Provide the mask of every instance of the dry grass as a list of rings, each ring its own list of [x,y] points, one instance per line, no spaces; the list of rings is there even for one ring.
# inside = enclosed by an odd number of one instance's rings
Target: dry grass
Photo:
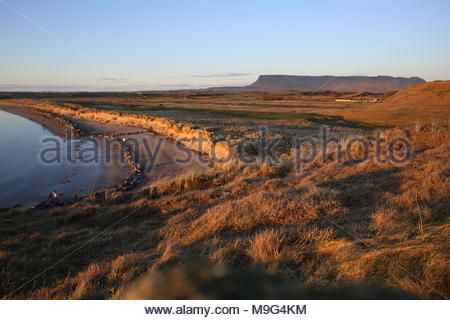
[[[147,99],[124,97],[39,101],[44,109],[61,110],[99,121],[159,128],[161,133],[173,137],[191,135],[199,131],[237,143],[245,138],[256,140],[260,137],[259,126],[269,126],[269,139],[282,139],[282,145],[278,151],[284,155],[282,164],[244,165],[236,159],[206,172],[187,172],[175,177],[162,178],[132,192],[108,192],[102,197],[94,195],[67,207],[48,210],[33,214],[12,209],[0,209],[0,295],[5,298],[70,299],[120,298],[140,275],[147,273],[154,275],[172,265],[201,258],[213,263],[232,265],[241,270],[267,272],[280,277],[299,287],[336,288],[361,283],[404,290],[420,298],[449,298],[450,133],[447,106],[441,106],[431,90],[426,98],[432,105],[426,112],[415,99],[404,101],[402,93],[388,98],[385,102],[351,108],[336,101],[332,93],[313,95],[296,92],[285,92],[268,96],[262,93],[236,93],[209,95],[156,95]],[[320,123],[336,126],[333,136],[342,139],[344,150],[351,140],[350,135],[366,136],[359,123],[317,116],[316,112],[348,116],[357,121],[373,121],[384,124],[412,124],[412,128],[385,130],[380,136],[387,141],[380,147],[383,156],[388,152],[387,143],[396,138],[405,138],[413,144],[415,152],[411,161],[403,164],[377,161],[374,157],[358,163],[342,155],[335,149],[294,171],[290,137],[315,134]],[[190,297],[206,297],[195,290],[195,281],[175,271],[171,278],[181,282],[179,286],[161,288],[161,277],[151,281],[152,297],[181,297],[174,290]],[[362,155],[362,146],[352,143],[350,153],[357,158]],[[399,108],[373,112],[377,107],[390,106],[392,101]],[[213,273],[207,265],[199,269],[206,274]],[[297,119],[290,119],[291,112],[299,112]],[[426,119],[441,119],[427,126]],[[253,146],[247,146],[251,153],[259,154]],[[303,113],[314,114],[305,119]]]
[[[398,92],[381,103],[371,103],[347,109],[336,114],[344,115],[346,119],[358,121],[367,121],[371,123],[402,125],[411,125],[425,123],[432,121],[448,122],[450,119],[450,81],[435,81],[433,82],[423,83],[410,86]]]
[[[249,248],[247,249],[247,253],[256,264],[275,263],[279,261],[283,258],[283,242],[285,239],[285,234],[282,233],[281,230],[275,230],[273,229],[260,232],[253,237],[250,242]]]
[[[133,192],[108,194],[101,198],[91,197],[67,207],[48,210],[33,214],[10,209],[0,210],[0,281],[0,293],[4,298],[71,299],[119,298],[139,275],[146,272],[154,273],[176,263],[201,257],[215,263],[234,265],[245,270],[263,270],[281,277],[297,285],[324,288],[363,283],[405,290],[421,298],[445,298],[449,296],[449,271],[450,145],[450,132],[447,126],[423,127],[416,129],[386,131],[383,135],[387,140],[405,135],[413,142],[416,152],[412,160],[405,164],[378,163],[371,158],[364,163],[320,161],[297,172],[289,168],[237,166],[229,170],[212,169],[205,173],[187,173],[178,177],[162,179]]]

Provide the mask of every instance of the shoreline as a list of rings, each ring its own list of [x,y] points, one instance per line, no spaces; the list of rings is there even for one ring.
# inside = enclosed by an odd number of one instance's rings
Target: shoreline
[[[190,123],[179,121],[169,118],[130,113],[124,113],[112,110],[103,110],[89,107],[52,104],[49,100],[41,103],[31,100],[20,100],[0,101],[0,105],[14,104],[19,105],[56,116],[59,119],[70,118],[82,121],[93,121],[105,125],[123,126],[139,128],[156,134],[163,137],[174,141],[184,146],[191,151],[205,155],[210,158],[224,160],[234,156],[236,150],[233,142],[225,141],[221,135],[217,135],[212,131],[207,128]]]
[[[89,188],[73,194],[69,197],[60,198],[63,202],[69,204],[89,196],[93,193],[98,194],[108,191],[123,190],[124,186],[130,186],[130,180],[135,180],[135,169],[130,161],[122,165],[118,164],[112,166],[102,162],[102,174],[96,183],[97,184],[93,189]],[[85,129],[82,135],[75,136],[72,134],[68,134],[68,128],[62,123],[70,120],[64,119],[62,122],[56,121],[56,115],[55,118],[47,116],[42,112],[21,106],[11,105],[0,105],[0,111],[4,111],[27,119],[42,126],[54,134],[62,138],[77,139],[81,140],[92,133]],[[36,208],[43,207],[46,201],[38,203],[23,204],[22,207],[27,208]],[[117,158],[127,155],[127,150],[115,150],[113,157]],[[71,123],[73,129],[78,129]],[[77,130],[79,134],[82,131]],[[94,137],[95,133],[90,136]],[[102,140],[102,137],[97,138]]]
[[[167,137],[162,136],[143,128],[116,124],[111,124],[77,118],[67,115],[56,114],[25,106],[9,105],[0,105],[0,110],[20,116],[43,126],[54,134],[64,138],[77,139],[89,138],[100,139],[117,139],[121,147],[115,150],[113,157],[125,157],[125,163],[102,163],[103,173],[97,183],[102,186],[86,190],[78,196],[72,197],[68,203],[80,200],[93,194],[99,195],[108,191],[127,191],[135,188],[142,184],[146,179],[156,179],[166,176],[174,176],[185,171],[186,169],[193,168],[202,170],[208,167],[200,159],[200,154],[198,154],[199,160],[193,162],[186,166],[174,161],[183,151],[175,147],[176,143]],[[143,160],[137,161],[135,156],[139,154],[139,150],[132,150],[125,142],[125,137],[139,138],[139,144],[142,149],[142,140],[146,139],[152,143],[162,140],[161,154],[158,154],[158,159],[154,162],[147,157]],[[76,133],[68,135],[68,130]],[[38,205],[43,205],[45,201]]]
[[[35,111],[35,112],[29,108],[21,106],[11,105],[0,105],[0,111],[5,111],[25,118],[41,125],[56,135],[61,136],[59,137],[64,137],[66,131],[54,120],[44,116],[43,113]]]

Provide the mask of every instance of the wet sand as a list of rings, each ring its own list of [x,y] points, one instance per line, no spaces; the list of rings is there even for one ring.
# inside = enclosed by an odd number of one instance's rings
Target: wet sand
[[[144,174],[147,179],[152,179],[178,175],[187,171],[202,171],[208,169],[209,165],[209,161],[207,157],[178,144],[172,140],[138,127],[124,126],[100,123],[95,121],[78,119],[65,116],[64,118],[72,123],[87,135],[113,137],[120,140],[124,143],[133,154],[135,158],[135,162],[142,168]],[[113,159],[113,161],[107,161],[108,171],[107,169],[105,175],[111,175],[122,166],[122,171],[124,163],[117,163],[118,159]]]

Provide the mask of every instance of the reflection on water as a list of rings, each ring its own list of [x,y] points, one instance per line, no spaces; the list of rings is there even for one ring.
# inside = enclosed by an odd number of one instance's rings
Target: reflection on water
[[[89,157],[87,150],[93,142],[84,140],[73,140],[68,145],[66,140],[53,134],[39,124],[22,117],[0,110],[0,206],[12,206],[18,204],[27,204],[36,203],[46,199],[52,189],[65,196],[71,196],[94,187],[102,176],[103,168],[100,163],[91,163],[87,164],[80,161],[80,148],[83,152],[82,157]],[[59,163],[46,164],[41,162],[39,154],[45,148],[56,144],[42,144],[44,138],[57,139],[65,151],[68,146],[75,161],[69,161],[66,156],[62,156]]]

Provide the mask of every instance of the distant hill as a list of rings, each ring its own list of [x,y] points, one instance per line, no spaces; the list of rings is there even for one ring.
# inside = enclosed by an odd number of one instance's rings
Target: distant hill
[[[344,111],[343,115],[347,119],[383,124],[398,125],[413,124],[418,121],[423,123],[435,120],[442,120],[446,121],[450,120],[450,81],[435,81],[432,82],[416,84],[402,90],[389,97],[380,103],[372,103],[361,105],[357,105]]]
[[[381,76],[372,77],[364,76],[301,76],[279,75],[260,75],[256,82],[242,89],[249,90],[280,91],[285,90],[325,90],[351,92],[367,91],[375,93],[383,92],[396,91],[417,83],[422,83],[426,80],[417,77],[405,78],[401,77]]]

